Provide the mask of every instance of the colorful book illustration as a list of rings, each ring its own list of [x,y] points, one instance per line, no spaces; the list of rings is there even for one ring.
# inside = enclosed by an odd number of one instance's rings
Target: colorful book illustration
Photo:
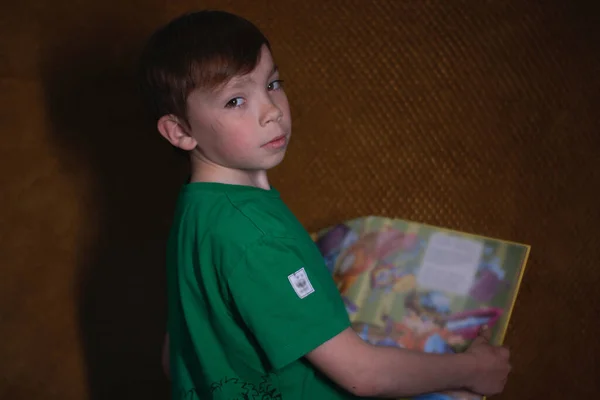
[[[313,236],[344,300],[354,328],[364,340],[377,345],[415,349],[427,352],[442,353],[460,352],[465,350],[484,324],[492,329],[492,340],[496,345],[503,342],[530,251],[530,246],[441,228],[405,220],[370,216],[355,219],[321,230]],[[466,392],[445,392],[413,397],[419,400],[480,400],[483,398]]]

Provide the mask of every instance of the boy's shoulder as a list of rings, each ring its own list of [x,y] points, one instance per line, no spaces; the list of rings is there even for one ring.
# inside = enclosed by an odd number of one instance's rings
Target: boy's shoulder
[[[185,224],[191,222],[207,233],[214,237],[227,242],[248,243],[257,241],[264,237],[286,237],[291,238],[306,235],[304,229],[282,200],[279,194],[275,189],[269,190],[247,187],[238,187],[231,185],[209,184],[188,185],[182,193],[179,204],[180,212]]]

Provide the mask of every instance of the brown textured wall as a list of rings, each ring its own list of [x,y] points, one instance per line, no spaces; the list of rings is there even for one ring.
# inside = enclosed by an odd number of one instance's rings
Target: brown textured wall
[[[141,42],[153,28],[190,7],[216,6],[237,12],[257,22],[272,39],[293,106],[295,136],[286,162],[273,173],[273,180],[308,229],[317,229],[346,218],[373,213],[406,218],[529,243],[534,248],[508,335],[515,368],[503,399],[588,399],[600,397],[599,369],[600,200],[600,55],[598,10],[593,1],[548,1],[540,6],[528,1],[326,1],[212,1],[207,2],[113,1],[45,2],[21,1],[4,4],[0,23],[0,264],[0,399],[166,399],[168,387],[160,372],[159,355],[165,316],[162,254],[171,210],[185,166],[144,121],[131,79],[132,67]]]

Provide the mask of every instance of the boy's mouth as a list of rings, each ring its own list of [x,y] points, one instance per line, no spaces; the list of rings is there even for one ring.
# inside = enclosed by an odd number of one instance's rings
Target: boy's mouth
[[[285,146],[287,141],[287,136],[288,135],[284,134],[277,137],[263,145],[262,147],[273,149],[277,149],[281,148]]]

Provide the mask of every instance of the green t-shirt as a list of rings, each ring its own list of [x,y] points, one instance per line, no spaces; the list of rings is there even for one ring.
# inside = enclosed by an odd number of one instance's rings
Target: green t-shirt
[[[326,267],[322,256],[306,231],[282,201],[277,190],[216,183],[192,183],[184,186],[179,198],[169,241],[167,261],[170,349],[173,400],[220,399],[284,399],[345,399],[353,397],[330,381],[302,357],[306,354],[351,325],[339,293]]]

